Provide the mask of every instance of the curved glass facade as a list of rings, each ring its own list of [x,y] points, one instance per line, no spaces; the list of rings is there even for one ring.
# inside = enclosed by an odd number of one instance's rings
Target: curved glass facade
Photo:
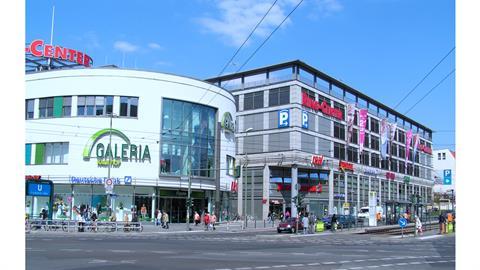
[[[162,175],[189,175],[206,177],[211,178],[215,178],[215,145],[216,123],[216,109],[211,107],[188,102],[169,99],[163,99],[162,104],[162,122],[161,143],[160,170]]]

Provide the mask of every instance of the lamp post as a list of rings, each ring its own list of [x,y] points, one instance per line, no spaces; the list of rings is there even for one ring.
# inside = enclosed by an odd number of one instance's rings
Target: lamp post
[[[119,117],[115,114],[111,113],[110,114],[106,114],[108,115],[110,119],[109,130],[109,146],[111,150],[112,136],[112,129],[113,117]],[[112,157],[113,156],[109,155],[108,168],[107,179],[110,179],[111,175],[111,169]],[[108,209],[111,209],[112,211],[114,210],[110,208],[114,205],[112,205],[112,198],[111,193],[107,193],[107,199]],[[111,215],[111,213],[108,214]]]
[[[244,172],[242,176],[242,180],[244,188],[244,194],[242,199],[244,200],[244,210],[243,208],[244,213],[245,229],[247,226],[247,217],[246,213],[247,205],[247,190],[246,179],[249,179],[247,178],[246,178],[245,174],[247,171],[248,160],[248,156],[247,151],[245,145],[245,139],[244,140],[243,145],[245,153],[245,159],[244,168],[245,168]],[[245,138],[247,137],[249,132],[253,130],[254,129],[250,127],[245,130]]]

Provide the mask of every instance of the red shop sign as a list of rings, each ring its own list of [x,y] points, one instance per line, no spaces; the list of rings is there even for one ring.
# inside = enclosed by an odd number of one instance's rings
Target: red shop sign
[[[314,165],[320,166],[324,163],[323,162],[324,157],[322,156],[313,155],[311,158],[311,164]]]
[[[25,180],[41,180],[41,175],[26,175],[25,178]]]
[[[429,154],[432,154],[432,149],[429,147],[425,145],[421,144],[419,144],[418,147],[419,150]]]
[[[306,185],[300,185],[300,190],[298,190],[302,192],[315,193],[321,193],[322,191],[322,185],[320,184],[316,185],[310,185],[312,186]],[[289,184],[277,184],[277,191],[290,191],[291,189],[291,185]]]
[[[340,161],[339,166],[340,169],[345,170],[354,171],[353,166],[353,164],[351,163],[346,162],[342,161]]]
[[[33,56],[60,59],[76,63],[82,65],[86,67],[90,67],[93,62],[90,56],[82,52],[76,50],[55,45],[47,44],[42,40],[38,39],[31,42],[29,46],[25,48],[25,52],[30,52]]]
[[[317,111],[322,111],[322,113],[326,115],[331,116],[340,120],[343,120],[343,112],[340,110],[333,107],[331,107],[324,101],[321,103],[310,98],[307,93],[302,93],[302,105],[309,108],[313,109]]]
[[[386,172],[386,179],[393,180],[395,179],[395,173],[391,172]]]

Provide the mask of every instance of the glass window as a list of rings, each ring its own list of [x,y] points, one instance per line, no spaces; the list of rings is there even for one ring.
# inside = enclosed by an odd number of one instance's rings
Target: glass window
[[[302,93],[308,94],[307,95],[310,99],[315,100],[315,93],[313,91],[303,88],[302,89]]]
[[[446,153],[442,153],[442,160],[445,160],[446,158]]]
[[[371,136],[371,149],[378,150],[379,150],[379,137],[373,136]]]
[[[441,153],[438,153],[438,160],[441,160]]]
[[[235,95],[234,98],[237,112],[238,110],[239,112],[239,95]]]
[[[334,158],[336,158],[340,160],[345,160],[345,145],[337,143],[334,143]]]
[[[342,120],[345,120],[345,106],[343,104],[336,102],[334,102],[334,108],[339,109],[341,112],[342,110]]]
[[[405,132],[404,132],[400,130],[399,129],[397,133],[398,137],[398,142],[403,143],[405,143]]]
[[[95,115],[94,114],[95,100],[95,96],[86,96],[86,115],[91,116]]]
[[[235,174],[235,158],[228,155],[226,156],[227,170],[227,175],[234,176]]]
[[[379,155],[375,153],[371,153],[371,166],[373,167],[375,167],[379,168],[380,166],[380,160]]]
[[[334,137],[340,139],[345,140],[345,125],[342,124],[337,122],[334,122]]]
[[[54,99],[53,97],[49,98],[40,98],[39,101],[39,118],[44,118],[53,117]]]
[[[162,104],[161,158],[160,162],[161,174],[172,175],[189,175],[213,178],[215,174],[215,157],[216,111],[214,108],[187,102],[167,99],[163,99]],[[227,166],[236,161],[227,158]]]
[[[358,159],[358,152],[357,148],[352,147],[348,147],[347,154],[347,159],[348,161],[357,163]]]
[[[77,103],[77,116],[104,116],[112,113],[113,109],[113,96],[78,96]],[[70,108],[66,108],[64,103],[64,113],[70,111]],[[71,107],[71,102],[70,100],[68,107]]]
[[[67,164],[68,162],[68,143],[66,142],[62,142],[60,143],[45,143],[44,159],[44,163],[42,164]]]
[[[264,107],[263,102],[263,91],[258,91],[260,92],[249,93],[245,94],[244,97],[244,110],[248,110],[262,108]]]
[[[350,143],[357,144],[358,144],[358,129],[353,128],[352,130],[352,134],[350,139]]]
[[[77,102],[77,114],[78,116],[82,116],[86,114],[85,113],[86,97],[84,96],[79,96]]]
[[[398,146],[398,148],[399,152],[398,157],[403,158],[405,158],[405,147],[403,146]]]
[[[99,116],[101,115],[105,115],[105,97],[101,96],[96,96],[95,99],[95,115]]]
[[[375,119],[370,117],[370,131],[377,133],[379,133],[379,121]]]
[[[34,99],[28,99],[27,101],[26,99],[25,110],[25,119],[33,119],[34,117]]]
[[[269,90],[269,106],[276,106],[290,103],[290,86],[285,86],[287,87],[283,87]]]
[[[370,164],[370,159],[369,152],[365,151],[363,151],[361,155],[361,164],[369,166]]]
[[[133,117],[137,117],[138,115],[138,97],[120,97],[120,116]],[[181,111],[182,110],[178,111],[181,112]]]
[[[398,154],[398,146],[394,143],[390,143],[391,148],[391,152],[392,156],[397,156]]]
[[[70,96],[67,96],[63,97],[62,114],[64,116],[71,116],[71,103],[72,97]]]
[[[391,166],[390,170],[394,172],[398,172],[397,164],[397,160],[395,159],[391,159],[391,163],[390,166]]]

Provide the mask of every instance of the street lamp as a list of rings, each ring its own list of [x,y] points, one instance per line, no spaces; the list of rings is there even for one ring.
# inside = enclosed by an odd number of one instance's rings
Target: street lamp
[[[246,213],[247,203],[247,191],[246,178],[245,173],[247,172],[248,156],[247,151],[245,145],[245,139],[244,140],[243,145],[245,154],[245,158],[244,167],[245,168],[244,172],[242,176],[242,180],[244,187],[244,194],[242,199],[244,200],[244,211],[243,209],[244,214],[245,228],[247,227],[247,217]],[[253,130],[254,129],[250,127],[245,130],[245,138],[247,137],[249,132]],[[253,206],[253,201],[252,204]]]
[[[113,119],[114,117],[118,117],[119,116],[113,113],[110,113],[106,115],[108,115],[110,119],[109,130],[109,145],[111,150],[112,136],[112,125]],[[108,209],[110,209],[113,211],[113,209],[111,209],[113,207],[112,202],[112,198],[111,193],[107,193],[107,199]],[[108,168],[107,179],[110,179],[111,175],[111,169],[112,157],[113,156],[109,155]],[[111,216],[110,210],[108,214]],[[97,211],[98,213],[98,208]]]

